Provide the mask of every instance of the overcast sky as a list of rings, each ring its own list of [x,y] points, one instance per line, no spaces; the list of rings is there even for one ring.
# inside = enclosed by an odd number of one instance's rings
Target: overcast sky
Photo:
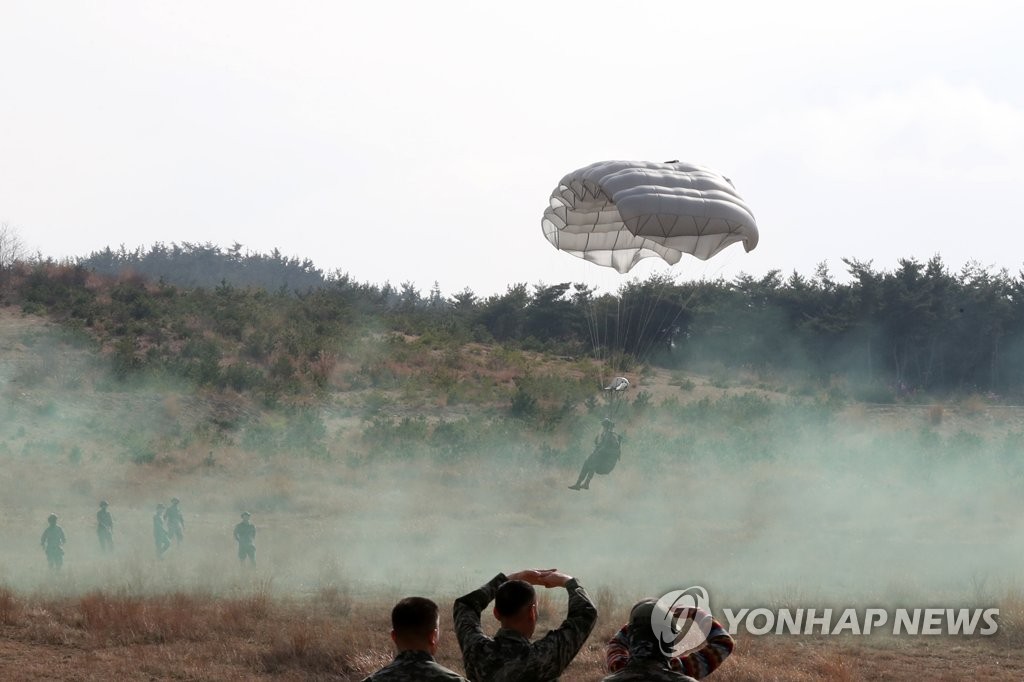
[[[731,179],[758,219],[761,243],[748,255],[738,243],[706,263],[687,257],[671,270],[683,278],[798,270],[808,275],[823,260],[839,275],[845,255],[891,270],[899,258],[941,256],[955,269],[970,259],[1016,272],[1024,263],[1024,55],[1020,42],[1024,5],[1014,2],[714,2],[382,2],[49,2],[0,0],[0,216],[32,250],[54,257],[80,256],[101,248],[176,242],[242,243],[250,251],[280,250],[373,283],[413,281],[425,290],[437,279],[443,291],[500,292],[513,282],[585,281],[607,289],[623,277],[555,250],[541,235],[540,220],[551,191],[566,172],[602,159],[681,160],[713,167]],[[635,268],[630,276],[667,270],[652,259]]]

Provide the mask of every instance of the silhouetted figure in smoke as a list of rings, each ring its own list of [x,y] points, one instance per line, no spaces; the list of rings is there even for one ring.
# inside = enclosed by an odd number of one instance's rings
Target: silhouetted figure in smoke
[[[573,490],[589,489],[589,483],[595,473],[603,475],[610,473],[618,462],[621,454],[621,436],[613,431],[614,422],[608,418],[604,418],[602,422],[603,430],[601,434],[595,438],[595,449],[585,462],[582,468],[577,481],[574,485],[568,487]]]
[[[176,497],[171,500],[170,506],[166,511],[164,515],[169,536],[175,541],[175,544],[180,545],[183,539],[184,521],[182,513],[179,506],[180,501]]]
[[[165,553],[171,544],[169,536],[164,525],[164,516],[165,506],[159,503],[156,508],[156,512],[153,517],[153,531],[157,558],[162,559]]]
[[[391,638],[397,649],[397,654],[392,662],[380,670],[366,677],[362,682],[468,682],[465,678],[437,663],[433,657],[436,652],[439,635],[439,616],[437,604],[429,599],[421,597],[408,597],[398,602],[391,612],[392,625]]]
[[[104,500],[99,503],[100,507],[96,515],[97,521],[97,535],[102,553],[108,553],[113,551],[113,541],[112,536],[113,526],[112,517],[108,510],[108,502]]]
[[[61,527],[57,525],[58,518],[56,514],[50,514],[48,518],[48,526],[44,531],[41,538],[41,545],[44,549],[47,559],[49,568],[53,570],[57,570],[61,568],[63,563],[64,551],[63,547],[66,542],[66,537]]]
[[[251,516],[249,512],[243,512],[241,515],[242,521],[235,526],[233,535],[238,545],[238,558],[243,565],[247,557],[254,566],[255,560],[255,544],[256,528],[249,520]]]

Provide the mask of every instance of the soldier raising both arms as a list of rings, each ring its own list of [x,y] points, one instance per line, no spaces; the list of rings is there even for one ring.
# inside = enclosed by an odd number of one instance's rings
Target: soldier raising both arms
[[[474,682],[494,680],[515,680],[519,682],[548,682],[557,679],[577,654],[595,625],[598,611],[577,579],[553,569],[519,571],[508,576],[500,574],[482,587],[456,600],[454,607],[455,627],[467,677]],[[561,626],[534,642],[529,641],[535,631],[538,615],[534,585],[566,588],[569,597],[567,617]],[[483,610],[494,599],[494,615],[502,625],[492,639],[482,632],[480,617]]]
[[[676,622],[689,623],[706,635],[701,648],[671,658],[662,651],[665,643],[652,627],[652,621],[667,622],[669,613],[654,599],[647,599],[637,603],[631,610],[630,621],[613,636],[606,646],[606,665],[611,673],[603,682],[653,682],[690,681],[707,677],[733,652],[734,640],[718,621],[714,620],[710,613],[700,608],[683,608],[675,610]]]

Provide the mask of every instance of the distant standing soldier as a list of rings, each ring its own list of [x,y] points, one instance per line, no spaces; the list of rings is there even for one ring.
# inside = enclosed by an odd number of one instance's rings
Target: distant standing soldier
[[[64,553],[63,546],[66,542],[66,537],[61,527],[57,525],[58,516],[55,514],[50,514],[48,518],[48,526],[44,531],[41,538],[41,545],[45,551],[48,563],[50,569],[56,570],[62,567]]]
[[[589,483],[595,473],[603,475],[610,473],[619,460],[621,452],[621,436],[613,431],[614,423],[611,419],[605,417],[602,421],[603,430],[601,434],[595,438],[595,449],[585,462],[582,468],[577,481],[574,485],[568,487],[573,490],[589,489]]]
[[[112,529],[113,525],[111,515],[108,510],[108,502],[104,500],[100,502],[100,508],[97,513],[97,533],[101,550],[102,552],[107,553],[111,552],[113,548]]]
[[[164,516],[165,506],[162,504],[158,504],[153,519],[153,529],[157,558],[161,559],[171,544],[170,539],[164,525]]]
[[[255,560],[255,546],[254,542],[256,534],[256,528],[250,521],[251,516],[249,512],[243,512],[241,515],[242,521],[237,524],[234,529],[234,537],[238,544],[238,556],[241,563],[244,563],[247,557],[254,566]]]
[[[166,511],[164,516],[167,526],[167,530],[170,537],[174,539],[176,545],[180,545],[183,539],[184,521],[183,516],[179,507],[179,499],[175,497],[171,501],[170,507]]]

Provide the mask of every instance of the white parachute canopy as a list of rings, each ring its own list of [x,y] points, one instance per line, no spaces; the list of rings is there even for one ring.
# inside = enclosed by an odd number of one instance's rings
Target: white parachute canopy
[[[557,248],[584,259],[626,273],[643,258],[658,256],[670,264],[676,264],[685,252],[705,261],[735,242],[741,242],[749,253],[758,243],[758,231],[753,214],[738,194],[729,179],[706,167],[680,162],[602,161],[567,174],[551,194],[550,205],[544,212],[542,227],[545,238]]]
[[[623,391],[629,388],[630,384],[627,378],[619,376],[613,379],[608,386],[603,387],[605,391]]]

